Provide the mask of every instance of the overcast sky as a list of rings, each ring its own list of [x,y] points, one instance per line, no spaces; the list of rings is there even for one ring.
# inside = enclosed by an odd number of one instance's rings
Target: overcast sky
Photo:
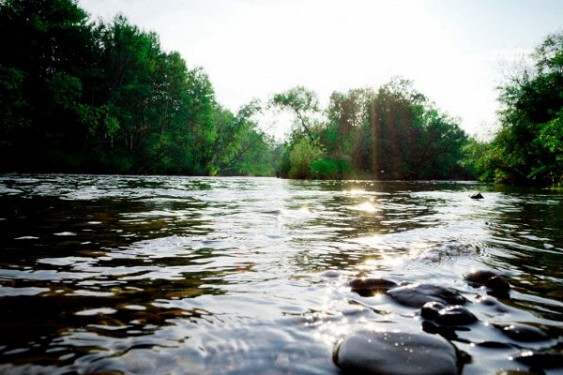
[[[159,35],[163,50],[180,52],[190,68],[201,66],[209,76],[220,104],[234,111],[254,98],[268,100],[271,95],[300,84],[316,92],[325,107],[332,92],[366,87],[377,88],[396,76],[412,80],[415,88],[430,98],[443,111],[460,120],[461,125],[469,134],[483,136],[496,125],[497,93],[495,89],[512,69],[514,62],[520,61],[551,32],[563,31],[563,0],[151,0],[79,0],[79,4],[94,17],[109,21],[119,12],[145,31],[154,31]],[[287,125],[283,122],[268,125],[278,135],[285,133]]]

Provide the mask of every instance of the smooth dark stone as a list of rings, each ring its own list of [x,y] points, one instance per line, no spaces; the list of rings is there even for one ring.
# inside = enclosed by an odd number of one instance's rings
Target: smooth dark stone
[[[545,341],[550,339],[549,335],[542,330],[538,328],[532,326],[520,324],[513,324],[505,326],[495,326],[500,329],[501,329],[502,333],[516,341],[527,342]]]
[[[378,293],[383,293],[392,288],[398,285],[394,282],[389,280],[383,279],[367,278],[369,279],[355,279],[350,282],[351,290],[363,296],[372,296]]]
[[[396,288],[390,290],[386,293],[396,302],[405,306],[420,308],[427,302],[439,302],[445,305],[461,305],[466,303],[467,301],[463,296],[456,291],[452,289],[440,286],[429,284],[415,284]]]
[[[508,296],[510,289],[509,283],[500,276],[495,276],[486,281],[485,285],[489,290],[491,294],[495,296],[500,297]]]
[[[421,317],[425,319],[432,320],[434,320],[438,315],[440,311],[446,307],[443,303],[432,301],[433,302],[428,302],[423,305],[421,309]]]
[[[508,282],[501,276],[497,272],[486,270],[481,270],[466,275],[464,278],[470,286],[475,287],[480,287],[485,286],[492,295],[499,297],[505,297],[509,295],[510,286]]]
[[[499,275],[498,273],[493,271],[487,270],[480,270],[468,274],[463,277],[471,286],[478,287],[484,286],[490,279]]]
[[[559,353],[552,353],[548,352],[540,353],[534,353],[524,352],[512,357],[516,361],[525,365],[533,369],[544,369],[563,368],[563,354]]]
[[[469,325],[474,323],[478,320],[473,313],[466,308],[461,306],[449,306],[439,311],[437,317],[434,319],[438,324],[443,325],[457,326],[458,325]]]
[[[472,199],[484,199],[483,195],[479,192],[475,193],[473,193],[468,196]]]
[[[355,374],[420,375],[429,374],[435,375],[458,374],[456,350],[453,345],[440,336],[417,333],[418,334],[399,332],[381,332],[364,330],[357,332],[342,341],[335,349],[333,359],[335,363],[341,370],[343,374]]]

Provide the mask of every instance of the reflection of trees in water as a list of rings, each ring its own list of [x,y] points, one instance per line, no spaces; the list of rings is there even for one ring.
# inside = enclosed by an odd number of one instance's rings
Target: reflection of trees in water
[[[239,272],[235,269],[204,269],[201,264],[214,257],[213,249],[200,246],[194,251],[186,244],[180,244],[168,254],[158,254],[161,249],[155,239],[178,236],[197,236],[208,235],[212,229],[209,221],[201,216],[207,204],[193,199],[151,201],[111,198],[92,200],[63,200],[56,197],[42,197],[0,196],[0,203],[0,239],[3,250],[0,260],[1,287],[21,293],[26,290],[36,291],[35,295],[3,296],[0,300],[0,332],[0,344],[5,352],[12,349],[29,348],[21,356],[23,363],[29,363],[31,357],[35,357],[33,362],[60,366],[92,351],[105,350],[105,338],[150,335],[176,318],[197,319],[210,313],[204,310],[157,306],[153,302],[157,300],[171,300],[224,293],[220,288],[229,273]],[[91,332],[96,338],[89,347],[64,342],[66,337],[75,333],[84,335]],[[17,363],[18,354],[9,358]]]

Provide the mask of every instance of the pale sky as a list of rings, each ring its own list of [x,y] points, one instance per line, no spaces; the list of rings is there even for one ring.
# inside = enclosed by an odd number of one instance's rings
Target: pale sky
[[[79,4],[95,19],[100,18],[109,22],[118,13],[125,15],[131,23],[146,31],[154,31],[159,35],[162,48],[167,51],[178,51],[186,61],[189,68],[202,67],[212,82],[218,103],[235,112],[241,106],[255,98],[266,101],[275,93],[300,85],[317,92],[322,105],[327,106],[331,92],[368,87],[376,89],[396,76],[412,80],[416,89],[426,95],[444,112],[460,120],[460,126],[470,134],[484,137],[495,128],[498,108],[496,87],[504,81],[507,74],[550,33],[563,31],[563,0],[79,0]],[[271,132],[279,136],[288,131],[285,121],[271,122],[267,126]]]

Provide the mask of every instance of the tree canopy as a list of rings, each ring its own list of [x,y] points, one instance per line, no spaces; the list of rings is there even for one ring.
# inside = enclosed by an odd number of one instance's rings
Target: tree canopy
[[[111,22],[95,21],[73,0],[0,0],[0,39],[5,51],[0,57],[0,171],[17,171],[210,175],[277,175],[282,177],[331,179],[364,178],[383,180],[468,179],[478,176],[483,180],[522,184],[559,184],[563,178],[563,33],[549,35],[533,54],[534,65],[513,77],[499,92],[503,108],[499,115],[501,127],[492,142],[480,142],[469,137],[461,128],[458,120],[441,111],[408,80],[396,78],[376,89],[364,88],[331,93],[327,108],[321,108],[317,93],[300,85],[272,95],[268,101],[252,100],[233,112],[218,104],[213,86],[203,68],[189,66],[180,54],[163,50],[157,34],[145,31],[130,23],[124,15],[117,15]],[[265,108],[291,113],[294,120],[293,130],[283,144],[276,142],[261,129],[258,118]]]
[[[485,143],[473,141],[466,147],[467,157],[464,163],[474,168],[482,180],[516,184],[554,185],[563,183],[563,33],[550,35],[538,46],[532,56],[533,64],[510,78],[508,84],[499,88],[500,92],[499,100],[503,107],[500,113],[500,128],[491,142]]]
[[[345,93],[335,92],[331,95],[325,118],[314,126],[297,126],[286,146],[286,154],[281,170],[281,174],[294,178],[368,178],[382,180],[449,179],[470,178],[468,172],[458,164],[462,157],[461,149],[468,141],[468,137],[455,120],[437,110],[425,96],[413,89],[412,81],[395,79],[377,89],[353,89]],[[308,91],[298,86],[286,93],[275,95],[272,100],[273,105],[279,105],[281,98],[298,98],[292,102],[303,103],[299,96],[289,94]],[[305,106],[297,104],[292,106],[298,124],[309,123],[302,110]],[[287,106],[287,101],[283,101],[281,106]]]
[[[261,131],[245,107],[236,115],[218,105],[210,79],[200,67],[190,68],[177,52],[163,52],[157,34],[141,30],[119,14],[111,23],[95,22],[72,0],[5,0],[0,2],[0,41],[5,48],[0,60],[0,169],[20,171],[49,171],[181,174],[235,174],[272,175],[274,171],[272,159],[272,141]]]

